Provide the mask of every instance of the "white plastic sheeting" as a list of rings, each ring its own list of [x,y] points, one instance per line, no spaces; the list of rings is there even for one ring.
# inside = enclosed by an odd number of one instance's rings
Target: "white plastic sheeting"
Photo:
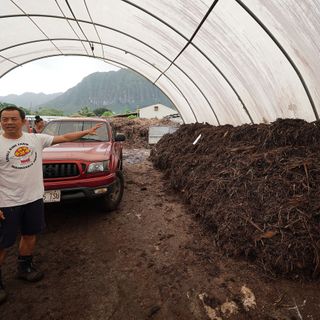
[[[318,119],[320,100],[320,0],[314,0],[109,0],[0,0],[0,77],[23,64],[46,57],[61,55],[75,55],[95,57],[114,64],[133,69],[155,83],[172,101],[186,123],[195,122],[208,122],[214,125],[270,122],[278,118],[303,118],[310,122]]]

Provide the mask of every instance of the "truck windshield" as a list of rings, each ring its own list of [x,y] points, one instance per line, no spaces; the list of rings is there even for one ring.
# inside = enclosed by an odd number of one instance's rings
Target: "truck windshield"
[[[42,132],[44,134],[55,135],[53,136],[61,135],[72,132],[85,130],[91,128],[99,122],[93,121],[50,121],[46,126]],[[102,123],[105,124],[96,131],[97,135],[87,135],[78,140],[82,141],[109,141],[108,131],[107,128],[107,123]]]

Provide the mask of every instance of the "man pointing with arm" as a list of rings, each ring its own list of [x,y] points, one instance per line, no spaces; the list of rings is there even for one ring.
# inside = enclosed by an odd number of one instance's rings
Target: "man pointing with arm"
[[[10,247],[15,243],[18,232],[21,231],[21,237],[19,245],[19,251],[17,271],[17,278],[32,282],[42,280],[43,273],[35,267],[32,261],[36,240],[36,235],[43,231],[45,227],[43,196],[44,191],[42,167],[42,150],[47,147],[54,144],[72,141],[76,140],[86,135],[95,135],[97,129],[103,124],[98,124],[87,130],[69,133],[59,136],[52,136],[44,134],[23,133],[22,129],[25,123],[25,114],[23,110],[15,106],[6,107],[0,111],[0,119],[3,132],[0,136],[0,303],[4,302],[7,298],[7,294],[4,288],[2,280],[1,267],[5,259],[6,249]],[[32,178],[32,184],[29,183]]]

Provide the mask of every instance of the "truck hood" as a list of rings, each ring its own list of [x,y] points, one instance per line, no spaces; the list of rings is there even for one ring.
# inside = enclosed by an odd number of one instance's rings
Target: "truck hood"
[[[43,161],[60,160],[73,160],[94,161],[105,160],[109,159],[111,150],[111,142],[67,142],[65,143],[57,144],[53,146],[43,149]]]

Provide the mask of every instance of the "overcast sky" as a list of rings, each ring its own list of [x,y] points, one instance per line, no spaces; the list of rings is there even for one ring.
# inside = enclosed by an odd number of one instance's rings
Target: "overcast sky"
[[[106,72],[113,70],[118,70],[120,69],[95,58],[77,57],[72,57],[68,56],[64,57],[60,56],[38,60],[16,68],[1,78],[0,79],[0,96],[4,96],[10,94],[21,94],[25,92],[31,92],[38,93],[42,92],[47,94],[50,93],[63,92],[79,83],[85,76],[97,71]]]

